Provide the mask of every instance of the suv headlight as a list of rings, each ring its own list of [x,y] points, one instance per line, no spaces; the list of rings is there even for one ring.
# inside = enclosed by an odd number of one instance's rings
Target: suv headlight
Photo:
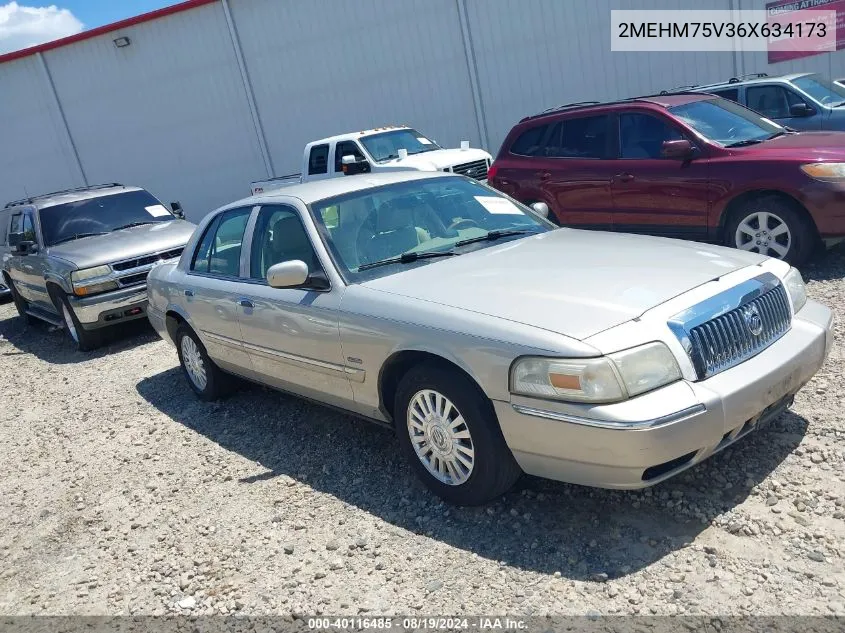
[[[792,304],[794,314],[803,308],[807,301],[806,287],[800,272],[796,268],[792,267],[784,278],[783,283]]]
[[[817,180],[828,181],[838,181],[845,180],[845,163],[811,163],[800,166],[801,170],[807,175]]]
[[[105,265],[95,267],[77,270],[71,272],[71,279],[75,296],[85,296],[116,289],[119,286],[116,280],[91,281],[108,275],[112,272],[110,266]]]
[[[512,367],[510,389],[512,393],[530,396],[578,402],[607,403],[621,401],[682,379],[676,358],[664,343],[654,342],[598,358],[573,359],[530,357],[519,359]]]

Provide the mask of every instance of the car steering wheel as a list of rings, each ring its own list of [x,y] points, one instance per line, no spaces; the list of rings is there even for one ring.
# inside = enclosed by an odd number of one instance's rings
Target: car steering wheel
[[[480,228],[481,228],[479,224],[475,220],[467,218],[462,218],[457,220],[450,225],[447,230],[449,231],[456,230],[460,227],[464,227],[464,225],[474,226]]]

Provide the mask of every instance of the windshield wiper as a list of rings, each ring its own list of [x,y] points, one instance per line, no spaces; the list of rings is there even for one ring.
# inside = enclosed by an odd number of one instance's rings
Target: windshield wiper
[[[455,243],[455,247],[458,247],[474,243],[485,241],[492,241],[503,237],[522,234],[535,233],[535,231],[524,229],[506,229],[504,230],[492,230],[482,236],[461,240]]]
[[[725,145],[725,147],[729,148],[746,146],[756,144],[762,143],[764,139],[746,139]]]
[[[138,221],[140,222],[135,222],[124,225],[111,229],[111,233],[116,231],[135,227],[144,225],[155,224],[151,221]]]
[[[765,140],[771,140],[773,139],[787,134],[790,133],[789,130],[783,130],[785,131],[781,131],[775,132],[768,136]]]
[[[88,237],[103,235],[107,234],[107,232],[93,232],[91,233],[79,233],[59,240],[52,243],[53,246],[70,241],[83,238]]]
[[[386,265],[399,263],[404,264],[413,262],[418,260],[439,257],[444,257],[455,256],[459,254],[451,250],[446,251],[437,251],[419,252],[411,251],[403,253],[399,256],[360,265],[358,271],[366,270]]]

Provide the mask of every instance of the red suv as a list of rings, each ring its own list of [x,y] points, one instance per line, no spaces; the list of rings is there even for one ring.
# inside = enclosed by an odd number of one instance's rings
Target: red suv
[[[807,259],[821,239],[830,245],[845,237],[845,132],[793,132],[733,102],[712,95],[675,93],[608,103],[569,104],[522,120],[510,131],[487,175],[491,185],[525,203],[545,202],[551,210],[550,218],[563,225],[712,241],[800,263]]]

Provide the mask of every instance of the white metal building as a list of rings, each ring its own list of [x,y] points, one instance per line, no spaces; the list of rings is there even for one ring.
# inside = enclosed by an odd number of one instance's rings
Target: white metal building
[[[165,201],[180,200],[190,219],[197,220],[215,207],[248,194],[250,180],[298,171],[305,142],[332,134],[390,124],[409,124],[448,146],[466,139],[495,153],[509,128],[524,115],[564,102],[623,98],[684,84],[711,82],[750,72],[780,73],[809,70],[845,77],[845,50],[768,66],[765,53],[611,53],[610,48],[610,9],[763,9],[765,0],[468,0],[191,0],[168,8],[0,58],[0,201],[72,186],[115,181],[143,186]],[[118,47],[114,39],[127,37],[130,45]]]

